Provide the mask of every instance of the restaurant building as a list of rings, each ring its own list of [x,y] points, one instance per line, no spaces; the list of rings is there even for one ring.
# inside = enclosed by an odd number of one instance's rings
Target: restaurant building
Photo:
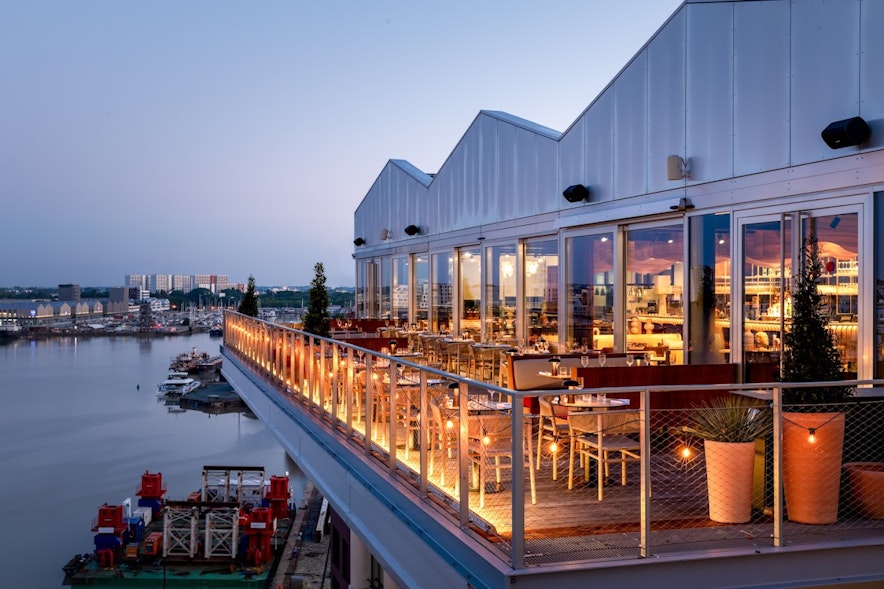
[[[791,307],[789,288],[806,237],[816,235],[825,272],[820,288],[847,374],[866,379],[881,377],[884,322],[884,255],[877,237],[884,229],[884,69],[884,3],[872,0],[685,1],[566,130],[560,132],[503,112],[480,111],[436,174],[423,172],[404,160],[389,160],[355,212],[354,227],[358,317],[384,319],[530,347],[542,338],[555,350],[579,345],[616,352],[650,349],[675,364],[739,363],[743,378],[768,380],[777,362]]]

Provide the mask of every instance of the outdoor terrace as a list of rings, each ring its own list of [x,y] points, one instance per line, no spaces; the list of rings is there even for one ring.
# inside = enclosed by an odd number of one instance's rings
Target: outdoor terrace
[[[275,389],[279,401],[309,415],[355,454],[383,468],[400,489],[455,524],[515,570],[591,562],[595,565],[649,557],[751,554],[784,548],[881,545],[884,540],[884,514],[874,510],[883,502],[884,487],[878,478],[871,488],[871,500],[860,495],[853,463],[884,464],[884,403],[873,381],[838,383],[857,388],[858,395],[845,404],[821,409],[845,413],[844,447],[832,486],[837,498],[834,518],[822,524],[790,521],[783,489],[783,439],[792,436],[789,409],[780,403],[780,393],[787,383],[737,384],[733,383],[655,384],[577,390],[566,388],[515,390],[432,367],[414,355],[391,356],[344,342],[320,338],[232,313],[226,315],[224,351]],[[751,493],[749,512],[730,523],[711,519],[707,473],[709,459],[702,440],[688,431],[698,410],[693,403],[704,397],[733,397],[744,401],[747,408],[759,397],[766,401],[750,410],[769,415],[774,430],[753,443],[750,483]],[[618,454],[607,455],[610,469],[599,486],[599,458],[591,458],[593,437],[600,444],[598,432],[627,440],[629,461],[621,468]],[[820,441],[835,433],[828,423],[800,430],[800,436]],[[575,412],[600,425],[595,432],[570,428]],[[551,402],[552,416],[523,411],[541,397]],[[554,417],[557,434],[542,435]],[[614,369],[592,366],[570,373],[605,370]],[[640,371],[646,368],[635,366],[617,370]],[[621,406],[614,399],[629,399]]]

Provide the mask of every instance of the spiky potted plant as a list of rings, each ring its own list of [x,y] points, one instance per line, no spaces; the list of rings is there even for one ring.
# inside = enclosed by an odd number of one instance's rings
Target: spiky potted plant
[[[824,386],[785,387],[783,393],[783,481],[787,513],[789,520],[804,523],[834,523],[837,518],[845,418],[838,405],[852,397],[853,389],[844,386]],[[840,352],[830,331],[818,284],[823,272],[816,235],[812,224],[810,234],[805,240],[800,270],[793,282],[791,323],[784,335],[783,359],[780,380],[789,383],[812,383],[843,380]]]
[[[711,520],[724,523],[743,523],[751,520],[752,492],[756,447],[756,441],[772,433],[772,419],[770,407],[760,400],[738,395],[730,395],[696,405],[690,415],[689,423],[685,430],[689,435],[703,439],[709,503],[709,516]]]

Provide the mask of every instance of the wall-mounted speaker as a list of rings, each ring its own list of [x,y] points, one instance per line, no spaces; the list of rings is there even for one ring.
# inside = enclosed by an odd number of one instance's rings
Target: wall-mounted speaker
[[[404,228],[404,232],[409,236],[411,236],[415,235],[419,233],[420,229],[419,227],[413,224],[411,224]]]
[[[361,246],[365,244],[365,240],[361,237],[357,237],[353,242],[356,247]]]
[[[566,200],[572,203],[588,200],[589,196],[589,189],[582,184],[576,184],[565,189],[562,194]]]
[[[869,138],[871,130],[865,120],[860,117],[854,117],[847,119],[834,122],[828,125],[821,133],[821,137],[830,148],[834,149],[861,144]]]
[[[688,177],[688,166],[686,161],[679,155],[671,155],[667,157],[667,180],[680,180]]]

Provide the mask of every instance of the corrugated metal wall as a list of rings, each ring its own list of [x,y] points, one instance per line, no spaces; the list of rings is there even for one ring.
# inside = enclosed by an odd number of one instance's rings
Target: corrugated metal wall
[[[356,233],[376,246],[381,228],[394,229],[393,243],[407,238],[401,229],[411,223],[420,224],[427,235],[433,235],[558,211],[591,210],[594,204],[856,154],[858,147],[831,150],[820,138],[820,131],[833,121],[860,115],[870,122],[874,134],[864,149],[878,149],[884,140],[884,44],[884,0],[770,0],[684,4],[559,139],[500,113],[480,112],[427,189],[397,167],[388,164],[356,213]],[[691,175],[687,180],[667,180],[666,157],[679,154],[690,162]],[[560,196],[565,186],[583,182],[592,190],[591,203],[571,204]]]

